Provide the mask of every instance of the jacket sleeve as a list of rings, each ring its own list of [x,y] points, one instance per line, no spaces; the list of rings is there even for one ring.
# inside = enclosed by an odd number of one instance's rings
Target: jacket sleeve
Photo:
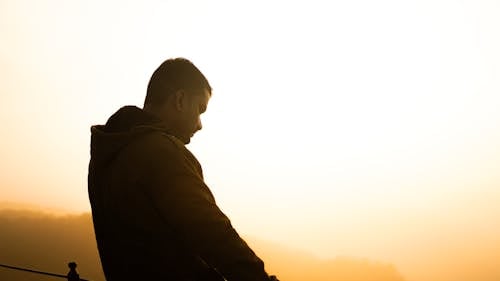
[[[150,158],[151,164],[148,174],[148,191],[154,206],[179,238],[206,261],[209,265],[216,268],[229,281],[266,281],[270,280],[264,269],[264,264],[237,233],[224,213],[219,209],[214,200],[211,193],[200,175],[181,149],[168,145],[160,147]]]

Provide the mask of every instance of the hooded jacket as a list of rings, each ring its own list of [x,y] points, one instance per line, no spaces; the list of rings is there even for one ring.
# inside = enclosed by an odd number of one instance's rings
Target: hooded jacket
[[[269,279],[262,262],[233,228],[230,221],[218,207],[211,192],[204,182],[201,166],[180,140],[170,134],[159,119],[136,107],[126,105],[109,118],[106,124],[91,126],[91,157],[89,165],[88,188],[97,243],[103,269],[108,281],[143,280],[164,280],[189,281],[208,280],[209,268],[214,268],[230,281],[264,281]]]

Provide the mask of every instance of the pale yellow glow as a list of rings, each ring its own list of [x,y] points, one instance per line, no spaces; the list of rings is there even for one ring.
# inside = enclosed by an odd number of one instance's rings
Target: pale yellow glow
[[[500,228],[500,55],[500,7],[496,1],[271,1],[239,3],[234,1],[153,1],[149,2],[53,1],[4,1],[0,3],[0,75],[2,135],[0,193],[2,200],[29,202],[78,211],[89,210],[86,191],[86,170],[89,157],[90,124],[104,123],[107,117],[124,104],[142,105],[148,78],[163,59],[178,56],[188,57],[206,74],[215,91],[203,119],[204,127],[189,146],[203,164],[206,178],[220,205],[241,232],[301,248],[322,257],[355,256],[394,263],[408,280],[477,280],[476,276],[499,276]]]

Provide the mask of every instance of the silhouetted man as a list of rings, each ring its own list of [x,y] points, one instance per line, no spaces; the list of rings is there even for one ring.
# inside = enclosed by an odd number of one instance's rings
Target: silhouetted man
[[[206,109],[211,95],[211,87],[202,73],[189,60],[178,58],[165,61],[153,74],[150,80],[143,109],[132,106],[125,106],[112,115],[105,125],[96,125],[91,128],[91,158],[89,166],[88,188],[97,243],[105,276],[108,281],[143,280],[173,280],[178,281],[213,280],[219,271],[228,281],[265,281],[272,280],[264,270],[264,264],[234,230],[229,220],[216,205],[213,195],[204,182],[200,164],[185,146],[196,132],[202,128],[200,116]]]

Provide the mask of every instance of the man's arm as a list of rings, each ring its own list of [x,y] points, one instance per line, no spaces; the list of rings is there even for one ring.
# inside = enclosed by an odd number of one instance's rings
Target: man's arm
[[[149,175],[149,193],[153,203],[168,225],[183,242],[188,245],[210,265],[222,273],[227,280],[248,281],[266,281],[270,280],[264,269],[264,264],[255,254],[233,228],[230,221],[215,203],[209,190],[200,176],[196,172],[184,156],[183,151],[174,146],[167,145],[162,147],[152,156],[153,165]]]

